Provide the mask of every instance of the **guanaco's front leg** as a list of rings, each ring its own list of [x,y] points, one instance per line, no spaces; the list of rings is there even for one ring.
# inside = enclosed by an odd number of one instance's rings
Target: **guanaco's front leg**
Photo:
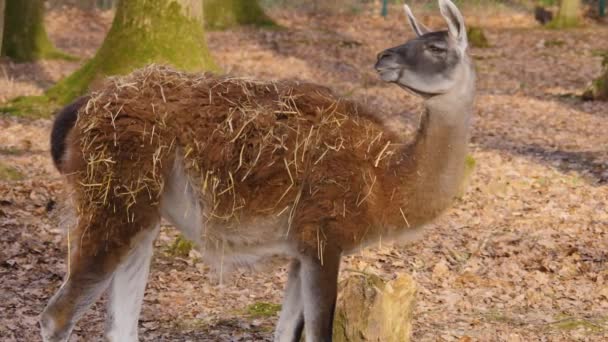
[[[341,254],[340,250],[336,248],[328,248],[324,252],[321,260],[317,255],[312,256],[308,255],[300,257],[301,266],[300,277],[301,292],[304,311],[304,327],[306,342],[332,342],[333,322],[337,293],[337,284]]]
[[[299,260],[293,260],[289,267],[289,273],[280,316],[275,333],[274,342],[298,342],[300,341],[304,325],[304,319],[302,298],[301,289],[301,280],[300,276],[301,264]]]

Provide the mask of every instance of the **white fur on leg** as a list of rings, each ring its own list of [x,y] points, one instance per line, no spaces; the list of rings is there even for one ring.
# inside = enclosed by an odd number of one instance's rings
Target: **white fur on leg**
[[[303,307],[301,297],[301,289],[299,273],[300,273],[300,265],[299,261],[293,261],[290,266],[289,275],[284,296],[282,308],[280,316],[275,333],[274,342],[298,342],[304,322],[303,311]]]
[[[134,238],[135,245],[129,254],[121,264],[116,271],[110,286],[110,294],[108,302],[108,315],[106,335],[107,340],[113,342],[129,342],[138,340],[138,320],[148,278],[151,258],[153,254],[153,243],[159,231],[158,225],[156,228],[144,231]]]

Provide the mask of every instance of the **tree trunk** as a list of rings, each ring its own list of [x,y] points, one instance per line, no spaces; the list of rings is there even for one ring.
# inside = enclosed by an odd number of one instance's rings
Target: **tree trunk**
[[[277,26],[264,12],[257,0],[204,0],[205,25],[209,29],[224,29],[238,25]]]
[[[3,32],[4,24],[5,4],[5,0],[0,0],[0,51],[2,51]]]
[[[608,101],[608,65],[604,70],[603,74],[598,78],[594,81],[594,99],[599,100]]]
[[[582,96],[584,100],[599,100],[608,101],[608,52],[604,56],[602,63],[602,70],[599,77],[592,82],[588,89],[584,92]]]
[[[550,27],[556,28],[560,28],[573,27],[579,25],[580,14],[581,0],[561,0],[560,8],[556,16],[550,25]]]
[[[111,28],[102,45],[93,58],[77,71],[48,90],[46,94],[53,103],[65,104],[84,93],[93,85],[107,76],[127,74],[133,70],[151,63],[169,64],[177,68],[188,71],[217,70],[216,66],[208,52],[204,34],[203,17],[203,6],[201,0],[123,0],[118,2],[115,17]]]
[[[20,62],[24,62],[33,61],[42,58],[51,58],[62,57],[66,56],[55,49],[49,39],[44,26],[44,4],[43,0],[7,0],[4,15],[4,32],[2,46],[1,55],[9,57],[15,61]]]

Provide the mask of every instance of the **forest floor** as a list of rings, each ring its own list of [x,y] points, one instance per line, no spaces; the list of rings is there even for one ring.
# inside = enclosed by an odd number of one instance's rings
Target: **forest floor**
[[[467,192],[444,217],[429,226],[421,240],[406,244],[389,244],[367,249],[344,259],[342,277],[355,270],[378,274],[388,280],[402,273],[412,274],[418,285],[413,341],[608,341],[608,103],[582,102],[577,96],[600,70],[600,51],[607,48],[608,27],[589,23],[586,27],[564,31],[545,30],[533,22],[530,14],[465,13],[469,23],[483,27],[492,47],[472,50],[478,72],[478,94],[470,148],[476,164]],[[297,78],[324,84],[379,111],[396,113],[409,132],[414,132],[421,101],[394,86],[380,81],[372,68],[377,52],[401,43],[412,36],[402,14],[395,11],[386,19],[363,14],[311,16],[289,12],[273,13],[285,30],[266,31],[249,28],[207,33],[210,50],[226,72],[263,78]],[[0,116],[0,341],[39,341],[37,319],[50,295],[58,289],[65,271],[66,244],[56,216],[62,183],[50,160],[48,141],[51,120]],[[237,270],[220,285],[215,274],[193,256],[177,256],[169,249],[177,233],[165,226],[159,236],[140,324],[140,338],[145,341],[270,341],[278,305],[286,277],[285,263],[274,263],[261,271]],[[87,14],[74,10],[48,12],[46,25],[54,42],[67,52],[85,58],[93,56],[111,22],[111,13]],[[0,61],[0,101],[19,95],[37,94],[81,65],[77,62],[56,61],[22,64]],[[103,304],[98,302],[83,318],[70,341],[91,341],[102,335]],[[433,27],[444,27],[440,18],[424,14],[422,21]],[[255,310],[255,304],[272,310]]]

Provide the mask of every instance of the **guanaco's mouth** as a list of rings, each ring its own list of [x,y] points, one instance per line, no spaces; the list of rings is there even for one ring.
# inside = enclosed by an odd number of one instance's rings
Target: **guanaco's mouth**
[[[429,98],[433,96],[438,95],[438,93],[433,93],[425,92],[410,86],[405,85],[399,82],[401,78],[402,74],[402,69],[393,67],[380,67],[376,64],[375,68],[381,79],[387,82],[394,83],[412,94],[420,96],[424,98]]]
[[[386,82],[395,82],[398,80],[400,73],[398,68],[382,67],[377,67],[376,65],[376,70],[382,80]]]

